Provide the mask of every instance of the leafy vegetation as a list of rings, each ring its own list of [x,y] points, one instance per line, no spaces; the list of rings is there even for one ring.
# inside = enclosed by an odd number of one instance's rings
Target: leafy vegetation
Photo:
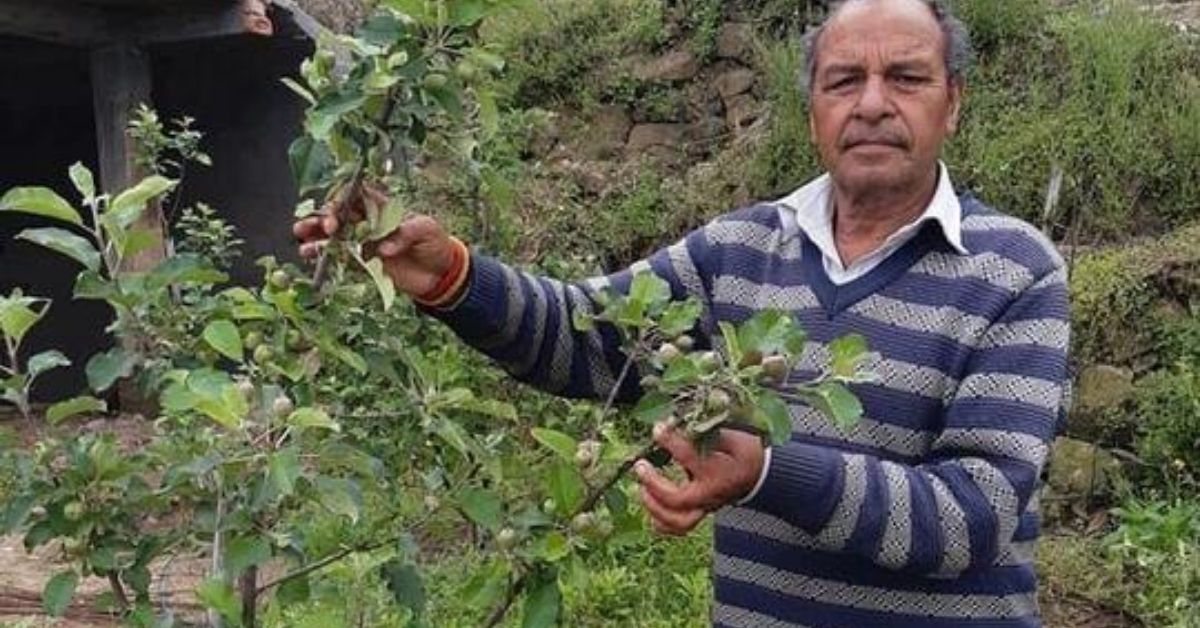
[[[83,206],[29,187],[8,193],[0,208],[38,214],[54,225],[28,237],[80,263],[77,296],[110,302],[120,345],[89,362],[90,392],[98,395],[129,376],[163,405],[144,447],[131,456],[106,434],[77,434],[70,423],[45,427],[34,455],[0,436],[0,530],[21,530],[30,546],[57,541],[72,568],[55,576],[45,593],[47,611],[61,612],[82,576],[101,575],[113,585],[105,603],[135,625],[153,622],[147,566],[157,557],[199,552],[212,560],[211,576],[196,593],[227,625],[479,625],[492,621],[538,625],[704,625],[710,598],[706,531],[674,543],[649,538],[621,471],[644,447],[647,419],[674,417],[700,437],[731,417],[747,420],[768,436],[782,431],[778,410],[742,415],[744,407],[773,408],[760,377],[773,352],[787,364],[797,349],[797,331],[775,314],[726,333],[726,355],[689,350],[689,305],[665,303],[659,286],[644,278],[631,298],[611,297],[599,319],[576,323],[624,328],[648,400],[634,410],[554,399],[514,385],[395,295],[361,247],[413,210],[429,210],[489,249],[529,260],[557,276],[576,277],[617,267],[743,200],[778,197],[820,171],[808,134],[797,33],[820,13],[815,3],[737,2],[763,29],[756,68],[770,114],[743,139],[722,145],[709,162],[686,170],[647,162],[619,170],[599,192],[548,164],[545,135],[557,132],[569,147],[584,131],[568,121],[603,104],[639,109],[647,120],[669,119],[689,101],[685,86],[641,81],[628,75],[629,60],[682,45],[708,59],[726,10],[722,3],[603,0],[502,3],[389,1],[357,36],[325,40],[291,87],[311,104],[303,136],[290,151],[308,211],[378,186],[393,200],[361,208],[367,224],[333,246],[316,277],[266,258],[260,287],[229,287],[222,272],[239,252],[238,236],[204,205],[180,210],[175,256],[155,269],[133,273],[124,261],[152,244],[132,223],[148,204],[170,202],[190,163],[205,163],[198,135],[185,120],[164,124],[146,109],[133,130],[150,177],[126,192],[101,193],[81,167],[71,170]],[[1197,44],[1121,4],[957,1],[981,49],[962,132],[946,153],[957,181],[987,201],[1085,244],[1159,232],[1196,218],[1200,164]],[[1198,328],[1194,303],[1163,314],[1153,276],[1162,259],[1194,260],[1195,227],[1146,250],[1103,249],[1077,256],[1072,286],[1076,355],[1082,362],[1125,362],[1150,350],[1156,360],[1131,403],[1140,428],[1130,448],[1143,461],[1105,536],[1052,536],[1039,564],[1051,592],[1086,597],[1155,625],[1193,625],[1199,584],[1196,521]],[[837,385],[853,379],[860,346],[847,339],[840,371],[805,390],[836,419],[851,420],[856,404]],[[36,368],[9,355],[2,361],[6,395],[15,400]],[[1062,196],[1050,216],[1043,213],[1047,179],[1056,165],[1065,172]],[[63,410],[94,411],[99,404],[87,394]]]

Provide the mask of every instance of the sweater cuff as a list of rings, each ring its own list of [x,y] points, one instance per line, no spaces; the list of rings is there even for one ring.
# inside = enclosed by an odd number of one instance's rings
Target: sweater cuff
[[[487,338],[496,334],[502,330],[507,312],[507,289],[503,265],[495,259],[476,253],[471,253],[468,278],[459,298],[449,307],[440,308],[418,305],[423,312],[447,324],[466,340]]]
[[[746,507],[773,515],[812,534],[819,532],[829,520],[840,496],[843,479],[843,463],[840,454],[828,448],[793,442],[773,448],[768,471],[756,494],[745,503]]]
[[[772,454],[772,448],[767,446],[764,451],[763,465],[758,479],[752,489],[744,497],[737,501],[736,505],[742,506],[751,503],[760,491],[769,473]]]

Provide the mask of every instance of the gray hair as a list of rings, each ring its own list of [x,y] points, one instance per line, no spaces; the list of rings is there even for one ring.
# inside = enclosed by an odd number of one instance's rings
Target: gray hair
[[[974,52],[969,33],[964,23],[954,15],[944,0],[920,0],[933,14],[941,30],[945,44],[944,54],[946,71],[951,80],[958,85],[963,85],[974,58]],[[806,66],[804,74],[801,78],[801,84],[805,91],[811,94],[811,86],[815,79],[817,56],[817,46],[828,25],[843,6],[857,0],[839,0],[831,5],[826,18],[817,26],[806,32],[802,39],[802,47]]]

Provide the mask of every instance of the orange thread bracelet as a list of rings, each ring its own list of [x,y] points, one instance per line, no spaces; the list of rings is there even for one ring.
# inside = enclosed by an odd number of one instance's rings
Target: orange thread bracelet
[[[466,279],[469,257],[469,252],[465,244],[455,237],[450,237],[453,248],[450,266],[443,274],[439,280],[430,290],[413,298],[417,303],[427,306],[436,307],[442,304],[446,297],[454,295],[457,288],[461,288]]]

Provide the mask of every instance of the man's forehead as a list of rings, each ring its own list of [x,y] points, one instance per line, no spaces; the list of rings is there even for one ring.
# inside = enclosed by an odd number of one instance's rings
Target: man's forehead
[[[940,54],[942,49],[942,32],[932,12],[921,2],[914,0],[860,0],[843,6],[827,25],[818,45],[822,62],[860,60],[866,55],[884,54],[890,62],[921,62]]]

